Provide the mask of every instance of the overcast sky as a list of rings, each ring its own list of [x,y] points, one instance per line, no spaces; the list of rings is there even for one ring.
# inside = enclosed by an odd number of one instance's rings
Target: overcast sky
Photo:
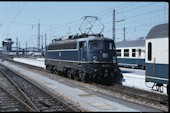
[[[47,2],[49,1],[43,2],[34,2],[28,1],[16,2],[8,1],[10,2],[0,1],[0,39],[1,43],[5,38],[12,38],[13,41],[16,42],[16,38],[17,36],[20,42],[20,46],[24,48],[26,47],[26,41],[29,47],[37,47],[38,27],[38,23],[40,23],[40,33],[44,39],[45,34],[47,34],[47,44],[49,44],[52,39],[58,37],[66,35],[69,33],[73,34],[80,33],[79,28],[83,21],[82,17],[87,16],[97,16],[105,27],[102,33],[107,37],[112,38],[113,16],[113,8],[116,12],[115,18],[116,22],[116,41],[120,41],[123,40],[123,29],[125,26],[125,32],[126,32],[125,36],[126,40],[132,40],[136,39],[140,37],[145,37],[151,28],[156,25],[168,22],[169,13],[169,9],[168,2],[125,2],[106,2],[102,1],[98,2],[75,2],[77,1],[71,2],[60,2],[56,1]],[[100,25],[97,23],[93,30],[96,33],[102,29]],[[17,46],[14,42],[13,47]],[[0,43],[0,47],[3,45]]]

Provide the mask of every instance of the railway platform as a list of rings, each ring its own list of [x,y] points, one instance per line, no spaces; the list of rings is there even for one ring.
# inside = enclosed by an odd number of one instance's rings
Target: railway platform
[[[96,90],[90,90],[88,86],[84,87],[86,85],[81,86],[81,88],[79,84],[76,85],[75,83],[74,85],[70,82],[66,81],[66,79],[59,78],[57,79],[49,78],[36,73],[30,71],[26,69],[20,67],[16,65],[12,65],[7,61],[0,61],[2,64],[7,66],[21,74],[28,77],[43,87],[47,88],[50,92],[57,93],[59,93],[68,99],[76,103],[83,109],[86,111],[104,111],[109,112],[107,111],[122,112],[159,112],[159,110],[153,109],[149,107],[143,106],[142,107],[139,105],[132,102],[128,102],[124,100],[119,100],[118,98],[114,98],[107,95],[107,96],[100,93],[94,88],[92,88]],[[44,59],[36,59],[18,58],[14,58],[13,60],[20,62],[29,64],[31,65],[35,65],[40,67],[45,68],[44,61]],[[130,77],[129,70],[125,70],[121,72],[123,72],[123,76],[125,80],[123,81],[124,83],[122,84],[127,85],[129,82],[130,84],[130,79],[134,79],[135,78],[133,74]],[[142,75],[141,76],[137,78],[139,79],[141,77]],[[132,85],[135,84],[134,82]]]

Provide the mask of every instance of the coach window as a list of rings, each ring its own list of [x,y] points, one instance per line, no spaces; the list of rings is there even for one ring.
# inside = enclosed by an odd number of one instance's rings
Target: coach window
[[[117,56],[121,56],[121,49],[116,50],[117,52]]]
[[[135,57],[136,55],[136,49],[132,49],[132,57]]]
[[[148,60],[151,61],[152,55],[152,43],[150,41],[148,44]]]
[[[124,55],[125,57],[129,57],[129,49],[124,49]]]
[[[141,49],[137,50],[139,51],[139,56],[141,56]]]

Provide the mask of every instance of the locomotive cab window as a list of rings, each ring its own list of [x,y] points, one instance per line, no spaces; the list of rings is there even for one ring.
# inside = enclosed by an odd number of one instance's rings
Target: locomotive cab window
[[[80,42],[79,45],[80,49],[86,50],[87,45],[86,42]]]
[[[103,47],[103,43],[99,41],[90,41],[89,44],[89,49],[102,49]]]
[[[115,43],[111,41],[107,41],[103,43],[104,47],[104,48],[112,50],[115,49],[114,44]]]
[[[113,49],[113,47],[112,43],[109,43],[109,49]]]

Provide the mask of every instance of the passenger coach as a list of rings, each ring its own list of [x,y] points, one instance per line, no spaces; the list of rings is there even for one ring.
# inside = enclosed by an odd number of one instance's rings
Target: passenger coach
[[[154,84],[152,88],[156,88],[156,90],[161,92],[164,91],[160,88],[166,87],[163,85],[167,85],[167,92],[169,93],[169,57],[169,28],[168,24],[162,24],[156,26],[151,29],[146,38],[146,57],[145,61],[146,69],[146,82],[153,82]]]
[[[139,39],[135,40],[130,40],[126,41],[126,40],[118,42],[115,42],[117,54],[118,65],[120,66],[129,67],[136,68],[140,68],[145,69],[145,39]]]

